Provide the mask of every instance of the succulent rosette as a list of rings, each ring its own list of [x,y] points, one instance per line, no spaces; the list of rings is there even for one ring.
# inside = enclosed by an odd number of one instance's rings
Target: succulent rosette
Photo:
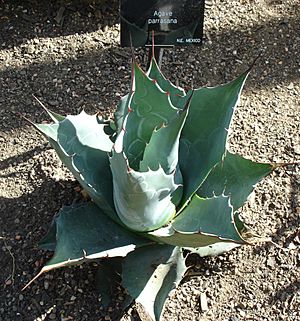
[[[109,283],[115,270],[119,271],[124,286],[132,299],[141,304],[152,320],[159,320],[169,293],[180,283],[187,270],[183,248],[202,256],[219,254],[249,242],[245,233],[246,229],[237,211],[244,203],[257,183],[272,171],[273,165],[253,162],[227,150],[228,129],[243,86],[248,74],[248,70],[229,83],[215,87],[203,88],[186,91],[174,85],[164,77],[153,56],[149,70],[145,73],[134,60],[132,67],[132,79],[129,93],[119,101],[113,120],[101,118],[98,114],[90,116],[83,111],[78,115],[62,116],[47,110],[54,123],[34,125],[46,137],[62,161],[90,196],[91,200],[62,208],[55,217],[49,232],[40,244],[43,248],[54,251],[54,255],[40,273],[64,266],[101,258],[112,267],[104,269],[106,277],[99,272],[100,292],[106,298]]]

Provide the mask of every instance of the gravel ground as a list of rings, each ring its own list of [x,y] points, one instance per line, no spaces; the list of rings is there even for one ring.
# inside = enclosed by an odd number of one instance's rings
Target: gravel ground
[[[58,270],[41,277],[25,291],[20,290],[36,273],[51,255],[38,249],[36,244],[48,228],[53,216],[63,204],[70,204],[74,198],[79,198],[78,185],[62,165],[46,143],[17,113],[39,122],[48,119],[33,98],[33,93],[53,110],[62,114],[76,113],[83,109],[89,112],[99,111],[107,115],[111,114],[120,96],[128,91],[130,75],[130,50],[119,48],[118,2],[71,2],[62,7],[62,1],[11,1],[1,0],[0,5],[0,170],[0,219],[1,225],[0,246],[0,321],[37,320],[79,321],[114,320],[140,320],[132,308],[123,317],[120,311],[124,297],[121,290],[108,309],[104,309],[95,290],[94,275],[98,263]],[[230,137],[230,149],[254,160],[278,162],[295,162],[300,160],[299,96],[300,88],[300,5],[298,0],[265,0],[221,1],[213,0],[206,14],[205,29],[205,44],[201,47],[176,48],[165,53],[163,71],[174,81],[186,87],[220,84],[232,79],[251,64],[256,57],[260,55],[247,83],[235,118]],[[299,166],[291,165],[277,170],[257,186],[253,195],[243,209],[243,217],[256,233],[273,241],[235,250],[219,257],[197,260],[193,272],[170,297],[163,320],[215,321],[272,320],[300,320],[300,232],[299,227],[300,205],[300,177]],[[144,67],[148,61],[146,51],[136,50],[137,58]]]

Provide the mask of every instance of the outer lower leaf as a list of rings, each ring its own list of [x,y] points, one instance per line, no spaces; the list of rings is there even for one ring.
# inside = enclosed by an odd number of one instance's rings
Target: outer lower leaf
[[[118,152],[124,151],[129,161],[130,167],[136,170],[139,170],[139,164],[143,156],[143,153],[146,145],[149,141],[154,129],[166,124],[176,115],[177,110],[170,102],[169,94],[165,92],[144,73],[136,63],[134,66],[134,84],[133,89],[134,93],[131,97],[129,104],[129,112],[126,117],[123,126],[125,131],[118,136],[116,144]],[[123,146],[118,147],[119,144]],[[118,142],[119,139],[122,143]]]
[[[57,124],[52,124],[48,125],[40,124],[34,126],[44,134],[52,146],[56,151],[59,157],[91,197],[97,204],[101,208],[116,221],[120,222],[114,210],[112,191],[112,179],[108,156],[108,152],[112,147],[112,143],[109,137],[104,131],[110,126],[98,119],[96,115],[91,116],[83,112],[79,115],[75,116],[68,116],[61,122]]]
[[[227,137],[227,131],[230,125],[230,122],[242,88],[249,71],[247,71],[235,80],[227,84],[218,87],[195,89],[191,102],[189,113],[183,129],[180,144],[180,166],[184,180],[184,191],[183,202],[186,202],[199,187],[205,179],[211,170],[222,158],[225,152],[225,148]]]
[[[110,152],[112,148],[113,144],[109,136],[105,132],[105,127],[109,127],[108,124],[102,122],[101,119],[98,119],[97,115],[91,116],[82,111],[79,115],[70,115],[66,117],[63,121],[59,123],[58,132],[58,140],[59,144],[63,147],[65,152],[69,154],[73,152],[77,153],[81,151],[84,147],[82,146],[87,146],[94,149],[98,149],[104,152]]]
[[[168,222],[175,214],[175,206],[171,201],[171,194],[176,190],[177,186],[174,181],[174,173],[167,175],[161,167],[155,171],[150,170],[147,172],[141,173],[131,169],[123,153],[116,153],[115,151],[110,159],[113,178],[114,200],[115,207],[119,217],[126,226],[133,230],[142,232],[156,229]]]
[[[232,242],[244,245],[245,241],[241,236],[235,224],[233,209],[229,202],[229,197],[223,196],[214,197],[209,199],[201,199],[198,195],[194,195],[190,203],[174,220],[168,227],[157,230],[149,234],[149,237],[153,236],[156,241],[178,246],[187,247],[195,247],[193,248],[208,246],[220,242]]]
[[[165,78],[158,66],[154,56],[153,54],[151,61],[149,69],[147,73],[148,77],[157,82],[160,88],[165,92],[171,93],[170,94],[170,99],[171,101],[174,106],[179,107],[181,104],[182,97],[185,97],[185,90],[172,84],[169,80]]]
[[[198,190],[197,194],[202,197],[211,197],[215,195],[222,195],[220,194],[230,195],[230,200],[232,205],[235,210],[242,206],[253,190],[255,184],[257,184],[260,180],[271,172],[273,168],[271,164],[256,163],[250,160],[246,159],[239,155],[227,152],[224,159],[212,170],[207,178]]]
[[[145,149],[143,159],[140,164],[140,171],[147,171],[149,167],[153,170],[157,170],[161,166],[167,174],[173,173],[178,164],[178,158],[179,140],[184,123],[187,115],[188,109],[183,111],[179,111],[175,118],[166,125],[164,125],[160,128],[158,130],[154,130],[149,142]]]
[[[92,202],[76,204],[71,206],[63,207],[55,218],[54,223],[56,227],[56,245],[55,252],[52,258],[42,270],[41,273],[57,268],[69,265],[78,264],[91,259],[121,256],[125,256],[129,252],[140,246],[147,244],[149,241],[126,230],[109,218]]]
[[[124,260],[122,273],[123,285],[134,299],[143,306],[145,311],[151,319],[159,321],[165,305],[166,300],[170,292],[171,291],[176,288],[182,279],[187,269],[185,265],[185,261],[180,248],[171,246],[154,245],[152,246],[146,246],[128,254]]]

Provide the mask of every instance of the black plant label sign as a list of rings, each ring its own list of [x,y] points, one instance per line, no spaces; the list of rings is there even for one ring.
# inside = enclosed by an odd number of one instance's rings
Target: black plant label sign
[[[128,46],[141,47],[147,45],[151,45],[152,39],[152,31],[154,31],[155,39],[155,45],[163,46],[186,45],[194,44],[198,45],[202,43],[203,32],[204,10],[204,0],[121,0],[120,16],[121,22],[121,46],[125,47]]]

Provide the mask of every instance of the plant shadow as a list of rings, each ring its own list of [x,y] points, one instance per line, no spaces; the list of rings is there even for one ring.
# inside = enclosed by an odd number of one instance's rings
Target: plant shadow
[[[54,0],[48,1],[44,0],[40,1],[34,0],[14,0],[12,1],[3,1],[0,4],[0,28],[3,32],[0,33],[0,45],[3,49],[26,44],[30,39],[37,38],[56,37],[87,33],[102,29],[104,30],[106,26],[111,26],[118,23],[118,1],[96,0]]]

